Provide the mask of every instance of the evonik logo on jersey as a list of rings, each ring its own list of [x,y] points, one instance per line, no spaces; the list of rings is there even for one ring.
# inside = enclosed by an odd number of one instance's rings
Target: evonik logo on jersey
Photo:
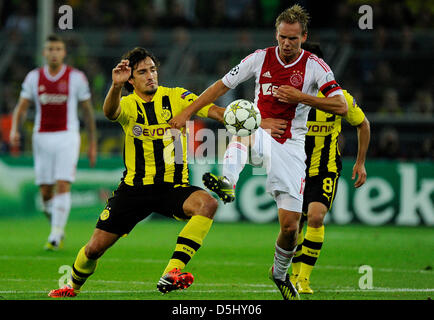
[[[148,137],[152,139],[165,139],[170,138],[177,139],[180,135],[181,134],[180,130],[175,129],[168,127],[170,126],[164,127],[153,126],[147,127],[143,127],[137,124],[132,127],[132,132],[133,136],[138,137]]]

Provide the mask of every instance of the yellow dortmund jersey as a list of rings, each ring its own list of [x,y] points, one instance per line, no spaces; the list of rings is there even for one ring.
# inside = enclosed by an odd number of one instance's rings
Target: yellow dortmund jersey
[[[337,139],[341,131],[341,116],[331,114],[312,108],[309,114],[307,123],[308,131],[305,142],[305,149],[307,158],[306,163],[307,167],[306,172],[307,176],[314,176],[324,172],[340,172],[342,168],[341,158],[337,142]],[[348,110],[347,114],[344,118],[353,126],[357,126],[363,122],[365,116],[362,110],[360,109],[355,100],[345,89],[343,92],[348,106]],[[324,97],[320,91],[317,97]]]
[[[121,111],[116,121],[122,125],[125,135],[124,152],[123,156],[126,169],[122,179],[127,185],[136,186],[162,183],[167,182],[178,184],[189,183],[187,160],[187,139],[185,134],[177,135],[171,130],[168,121],[179,113],[197,99],[196,95],[183,88],[170,88],[159,86],[151,102],[145,102],[134,92],[120,100]],[[199,117],[207,117],[211,104],[196,112]]]

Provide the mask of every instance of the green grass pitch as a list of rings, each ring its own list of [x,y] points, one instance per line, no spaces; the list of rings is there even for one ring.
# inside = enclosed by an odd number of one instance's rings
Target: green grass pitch
[[[94,300],[280,300],[281,296],[274,284],[267,278],[267,272],[273,260],[274,244],[279,227],[277,223],[263,225],[247,223],[221,223],[215,222],[202,247],[185,270],[192,272],[195,278],[193,285],[186,290],[173,292],[163,295],[157,291],[156,284],[174,249],[176,238],[184,223],[165,219],[151,219],[137,225],[128,237],[122,238],[100,259],[97,269],[84,286],[81,293],[74,299]],[[302,300],[430,300],[434,294],[434,244],[433,229],[428,227],[398,227],[394,226],[374,227],[355,225],[339,226],[327,224],[323,249],[311,278],[311,285],[315,292],[313,295],[302,295]],[[43,217],[0,219],[0,299],[13,300],[35,300],[50,299],[46,293],[58,287],[59,279],[65,274],[58,271],[64,265],[71,266],[77,252],[88,241],[97,220],[76,218],[73,211],[68,224],[64,250],[56,252],[47,252],[42,249],[49,232],[49,224]],[[372,269],[373,289],[359,289],[359,279],[366,274],[358,272],[361,265],[369,265]]]

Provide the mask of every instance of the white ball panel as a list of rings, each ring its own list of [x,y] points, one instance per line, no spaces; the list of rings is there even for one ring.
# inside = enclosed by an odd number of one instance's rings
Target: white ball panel
[[[249,111],[244,109],[240,109],[236,111],[236,118],[240,121],[242,121],[246,120],[249,116]]]
[[[236,122],[235,114],[231,111],[230,111],[225,114],[224,119],[225,123],[230,124],[235,124]]]
[[[238,136],[243,137],[247,136],[251,134],[251,131],[246,129],[241,129],[235,134]]]

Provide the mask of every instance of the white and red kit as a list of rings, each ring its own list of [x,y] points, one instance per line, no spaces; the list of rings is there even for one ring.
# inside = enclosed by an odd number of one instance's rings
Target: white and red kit
[[[283,85],[288,85],[296,88],[309,95],[316,96],[319,89],[327,98],[338,94],[343,95],[342,90],[335,80],[333,73],[330,68],[324,61],[308,51],[302,50],[296,60],[289,64],[285,64],[279,57],[279,49],[277,46],[256,51],[245,58],[222,78],[223,83],[233,90],[237,85],[255,76],[255,99],[254,104],[259,108],[262,118],[280,118],[288,121],[286,130],[281,138],[274,138],[260,127],[255,133],[254,156],[262,160],[267,171],[267,177],[266,190],[278,201],[279,195],[283,193],[289,194],[292,204],[282,206],[286,209],[293,211],[301,212],[304,188],[305,170],[305,163],[306,157],[304,147],[305,136],[308,130],[306,124],[310,106],[301,103],[295,104],[289,104],[278,101],[273,95],[273,90]]]
[[[67,65],[63,65],[60,71],[55,76],[49,75],[48,66],[35,69],[28,73],[22,85],[20,97],[33,101],[35,105],[35,118],[32,141],[36,180],[36,184],[54,184],[56,180],[74,181],[80,146],[79,123],[77,107],[79,102],[88,100],[91,96],[87,79],[84,73]]]

